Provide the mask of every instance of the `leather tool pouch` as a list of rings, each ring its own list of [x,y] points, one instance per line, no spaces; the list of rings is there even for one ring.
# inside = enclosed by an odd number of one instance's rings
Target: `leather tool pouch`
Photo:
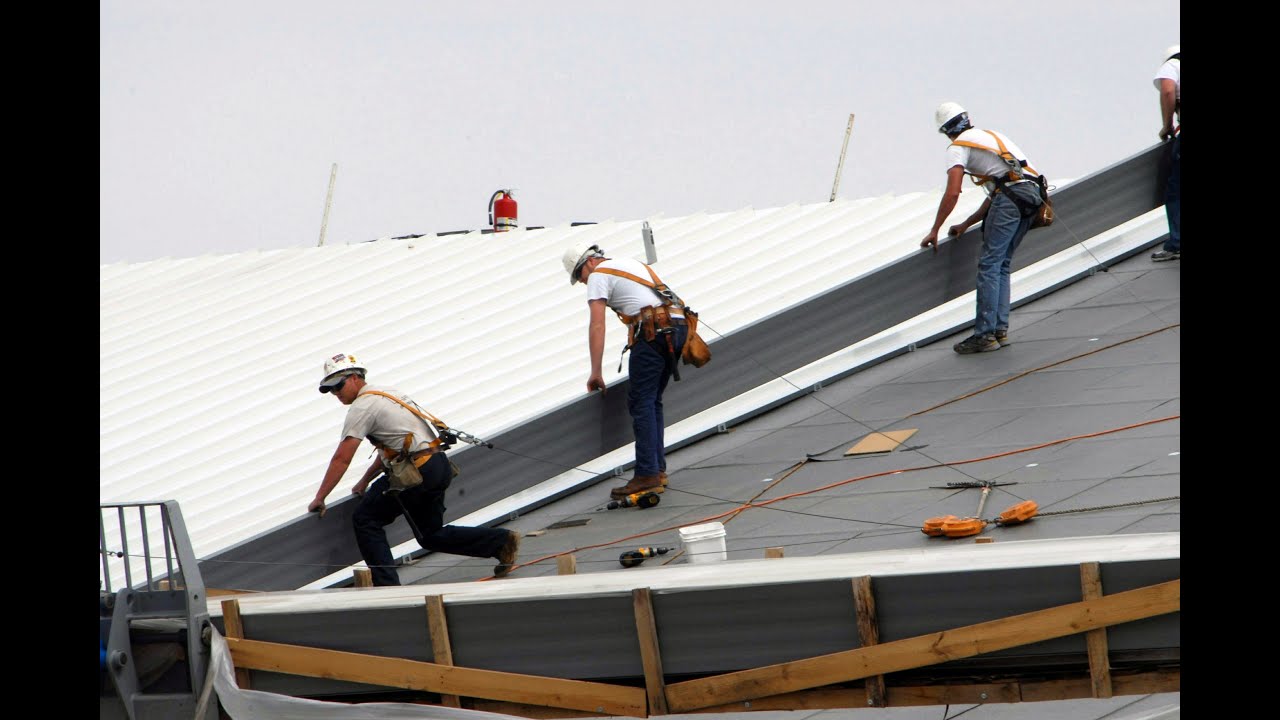
[[[682,362],[695,367],[702,367],[711,360],[711,352],[708,346],[700,337],[697,332],[698,314],[686,306],[684,312],[688,329],[685,345],[682,350]]]
[[[424,481],[419,468],[415,463],[413,455],[408,452],[412,444],[413,434],[407,433],[401,451],[386,460],[390,492],[399,492],[419,485]]]

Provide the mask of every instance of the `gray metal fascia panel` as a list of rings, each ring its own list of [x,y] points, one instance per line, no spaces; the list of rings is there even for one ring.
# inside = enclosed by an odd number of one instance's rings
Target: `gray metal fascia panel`
[[[973,290],[979,243],[979,227],[954,240],[940,244],[936,254],[923,251],[711,343],[716,360],[702,368],[682,368],[683,381],[672,385],[664,398],[665,420],[671,425]],[[446,494],[447,519],[467,515],[631,442],[631,426],[625,403],[629,381],[623,380],[602,396],[588,395],[490,439],[498,449],[464,447],[451,455],[463,472]],[[326,518],[303,517],[206,558],[199,566],[208,587],[262,590],[296,589],[361,560],[350,531],[355,496],[348,496],[329,505]],[[1167,146],[1156,145],[1119,163],[1067,185],[1053,194],[1057,219],[1052,226],[1030,232],[1012,263],[1014,272],[1162,205]],[[386,529],[392,547],[412,539],[408,525],[400,518]],[[715,318],[706,318],[703,325],[713,331]],[[538,502],[544,505],[560,497],[553,495]],[[584,483],[596,480],[584,473]]]

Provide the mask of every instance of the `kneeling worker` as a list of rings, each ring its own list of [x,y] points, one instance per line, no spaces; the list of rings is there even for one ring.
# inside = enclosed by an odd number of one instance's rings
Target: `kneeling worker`
[[[369,567],[375,587],[401,585],[384,527],[404,513],[420,545],[424,550],[499,560],[493,573],[500,578],[510,572],[518,552],[519,534],[505,529],[444,525],[444,493],[452,479],[452,468],[446,456],[436,428],[409,396],[390,387],[366,385],[366,368],[351,355],[337,354],[326,360],[319,392],[331,394],[348,407],[341,438],[314,499],[308,506],[308,512],[323,512],[326,499],[346,472],[362,440],[366,438],[381,451],[351,490],[361,498],[353,517],[354,532],[362,558]],[[385,462],[406,447],[422,475],[422,483],[399,491],[391,491]]]

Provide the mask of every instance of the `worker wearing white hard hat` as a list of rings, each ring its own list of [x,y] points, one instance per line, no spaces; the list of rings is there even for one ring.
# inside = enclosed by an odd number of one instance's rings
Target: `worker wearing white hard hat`
[[[518,551],[519,534],[505,529],[444,525],[444,493],[450,484],[454,473],[436,419],[421,409],[409,396],[391,387],[366,384],[367,368],[352,355],[339,352],[325,360],[319,392],[332,395],[348,408],[339,442],[329,462],[322,482],[307,511],[325,513],[325,500],[343,478],[363,440],[367,439],[380,450],[351,491],[360,498],[352,519],[357,545],[375,586],[401,585],[385,527],[403,514],[424,550],[499,560],[494,574],[501,577],[511,571]],[[388,474],[390,460],[401,453],[417,467],[422,482],[414,487],[392,490]]]
[[[677,368],[689,331],[681,302],[668,308],[652,286],[659,283],[650,266],[630,258],[611,259],[597,245],[584,243],[566,249],[561,259],[571,285],[585,282],[589,309],[588,349],[591,369],[586,385],[588,393],[607,388],[602,374],[606,306],[628,323],[630,337],[628,407],[635,439],[635,464],[632,479],[625,485],[611,489],[611,498],[617,499],[643,491],[659,491],[667,484],[662,396],[673,374],[678,380]],[[658,320],[647,320],[651,332],[655,323],[667,325],[658,329],[652,340],[642,329],[646,321],[640,318],[652,318],[656,313]]]
[[[1159,133],[1160,140],[1170,142],[1170,158],[1169,175],[1166,183],[1164,197],[1169,233],[1161,249],[1151,254],[1151,259],[1158,262],[1180,259],[1180,45],[1172,45],[1162,55],[1163,61],[1152,81],[1159,95],[1159,105],[1162,124]]]
[[[977,266],[975,323],[972,335],[953,346],[955,353],[966,354],[994,351],[1009,344],[1008,336],[1011,290],[1011,264],[1014,253],[1028,231],[1041,203],[1039,176],[1020,147],[1001,132],[975,128],[966,109],[954,102],[943,102],[935,109],[934,126],[950,140],[946,153],[947,182],[931,230],[919,244],[937,251],[938,233],[957,204],[965,174],[970,175],[989,195],[971,216],[949,228],[948,235],[957,239],[976,223],[982,222],[982,245]]]

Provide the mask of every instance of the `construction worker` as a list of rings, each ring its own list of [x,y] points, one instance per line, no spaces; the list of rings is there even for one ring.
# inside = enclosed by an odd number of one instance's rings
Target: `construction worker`
[[[1170,171],[1165,190],[1165,206],[1169,233],[1161,249],[1151,254],[1151,260],[1157,262],[1180,259],[1180,45],[1174,45],[1166,49],[1163,62],[1152,81],[1159,94],[1159,105],[1162,122],[1159,138],[1163,142],[1170,142],[1171,162]]]
[[[598,245],[579,245],[566,249],[562,259],[571,284],[586,283],[589,312],[588,346],[591,368],[587,383],[587,392],[606,391],[601,367],[605,333],[605,308],[611,308],[628,325],[630,343],[628,409],[631,416],[635,442],[635,465],[632,479],[622,487],[611,488],[611,498],[618,499],[637,492],[658,489],[667,485],[664,437],[663,394],[680,358],[688,331],[681,303],[669,306],[647,281],[658,284],[648,265],[632,259],[609,259]]]
[[[390,387],[366,385],[366,367],[352,355],[337,354],[325,360],[319,392],[331,394],[348,408],[341,436],[318,491],[308,507],[308,512],[324,512],[325,500],[345,474],[362,440],[368,438],[380,451],[351,491],[361,498],[353,516],[354,531],[361,556],[370,569],[374,586],[401,585],[384,527],[404,514],[419,544],[425,550],[484,558],[493,557],[500,562],[493,573],[500,578],[511,571],[519,546],[519,534],[505,529],[444,525],[444,492],[452,480],[453,472],[438,431],[410,397]],[[388,462],[402,448],[421,472],[422,483],[399,491],[390,490]]]
[[[938,231],[957,204],[965,174],[969,174],[989,194],[981,206],[962,222],[949,228],[949,236],[958,237],[974,224],[982,220],[982,247],[978,262],[976,285],[976,319],[973,334],[952,347],[959,354],[995,351],[1008,344],[1008,334],[1011,290],[1011,263],[1015,251],[1027,232],[1041,202],[1040,185],[1034,180],[1038,174],[1029,164],[1023,151],[1003,134],[974,127],[963,107],[953,102],[944,102],[935,111],[935,120],[939,131],[951,140],[946,152],[947,182],[931,231],[919,244],[937,251]]]

